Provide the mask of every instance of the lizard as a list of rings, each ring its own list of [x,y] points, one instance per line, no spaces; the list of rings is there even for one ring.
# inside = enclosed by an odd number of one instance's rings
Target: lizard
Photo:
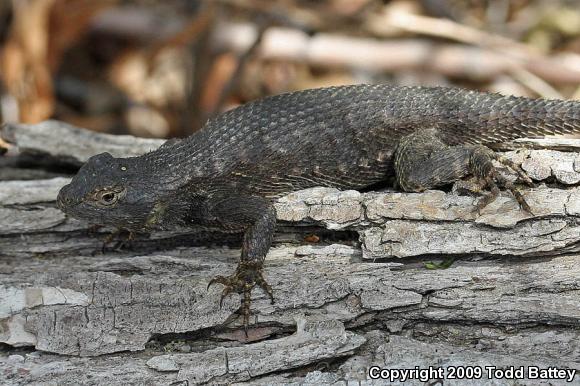
[[[272,96],[245,104],[209,120],[201,130],[184,139],[167,141],[158,149],[137,157],[116,158],[107,153],[92,156],[58,195],[57,204],[66,214],[98,224],[134,231],[169,227],[173,225],[203,227],[243,233],[240,261],[234,273],[228,276],[217,276],[207,284],[221,283],[224,287],[220,300],[232,293],[240,294],[244,328],[248,328],[252,290],[259,286],[273,302],[273,292],[263,275],[264,260],[271,245],[276,225],[275,200],[290,192],[316,186],[361,190],[393,178],[400,189],[410,192],[419,192],[472,177],[474,191],[486,192],[475,209],[480,209],[494,200],[502,188],[511,191],[524,210],[531,211],[521,192],[497,171],[494,160],[504,163],[526,183],[531,182],[520,167],[499,156],[493,149],[495,145],[518,138],[580,132],[580,101],[536,99],[441,87],[401,87],[386,85],[350,85],[299,91]]]

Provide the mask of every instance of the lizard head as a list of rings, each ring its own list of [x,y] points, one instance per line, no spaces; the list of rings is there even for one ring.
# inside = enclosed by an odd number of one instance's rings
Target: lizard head
[[[155,205],[155,184],[148,178],[146,168],[136,168],[136,158],[114,158],[108,152],[92,156],[81,168],[71,182],[60,190],[57,200],[58,207],[67,214],[73,217],[86,220],[91,223],[129,229],[140,229],[146,222]]]

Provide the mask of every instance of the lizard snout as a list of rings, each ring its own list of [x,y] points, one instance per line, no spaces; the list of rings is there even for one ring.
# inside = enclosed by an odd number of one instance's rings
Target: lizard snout
[[[62,187],[58,194],[56,202],[59,209],[63,210],[64,212],[67,207],[70,207],[73,202],[73,201],[67,193],[68,190],[70,185],[64,185],[66,186]]]

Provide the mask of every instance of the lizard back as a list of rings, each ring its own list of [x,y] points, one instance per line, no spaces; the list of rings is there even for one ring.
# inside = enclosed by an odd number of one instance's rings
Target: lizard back
[[[275,197],[291,191],[316,186],[360,189],[384,180],[393,173],[392,156],[400,138],[417,130],[435,128],[444,142],[450,145],[473,143],[491,144],[520,137],[580,131],[580,102],[511,97],[452,88],[396,87],[385,85],[352,85],[309,90],[278,95],[249,103],[229,111],[209,121],[202,130],[186,139],[146,155],[159,167],[171,167],[174,171],[173,180],[179,179],[182,184],[195,187],[209,183],[213,186],[242,190],[268,197]]]

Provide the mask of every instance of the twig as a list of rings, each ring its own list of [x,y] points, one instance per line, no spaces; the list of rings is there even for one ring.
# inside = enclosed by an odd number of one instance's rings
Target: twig
[[[162,51],[167,48],[185,46],[192,43],[193,40],[209,28],[210,22],[214,20],[215,14],[215,9],[211,6],[209,6],[196,17],[184,28],[176,34],[152,46],[147,52],[148,62],[151,63],[156,56]]]
[[[221,111],[228,98],[239,82],[241,73],[250,57],[254,54],[262,42],[264,34],[269,25],[264,21],[260,23],[257,36],[254,42],[238,59],[236,68],[220,94],[220,96],[216,105],[216,110],[211,114]]]
[[[541,95],[556,97],[560,94],[542,79],[550,77],[554,80],[557,74],[552,74],[547,63],[549,59],[533,48],[527,45],[502,36],[483,31],[449,20],[417,15],[407,12],[390,10],[377,17],[369,24],[376,34],[394,27],[404,31],[430,36],[434,36],[489,49],[500,53],[514,60],[515,72],[512,71],[522,83]],[[569,66],[571,71],[579,72],[578,67]]]
[[[493,49],[449,43],[434,43],[427,40],[415,39],[398,39],[382,40],[327,33],[319,33],[312,36],[296,29],[272,27],[265,32],[258,51],[262,58],[289,60],[330,67],[351,67],[384,72],[393,72],[403,69],[430,70],[449,76],[470,78],[478,80],[492,79],[501,74],[511,74],[514,68],[522,68],[550,83],[580,83],[580,68],[569,62],[537,55],[532,55],[518,58],[500,53]],[[214,44],[218,48],[240,52],[246,52],[256,40],[259,28],[251,24],[241,24],[225,23],[216,28]]]
[[[385,13],[372,22],[373,32],[380,33],[382,27],[395,27],[403,31],[449,39],[455,41],[487,48],[508,52],[512,55],[528,57],[530,55],[541,55],[529,46],[499,35],[493,34],[483,31],[449,20],[417,15],[406,12],[398,11],[391,11]]]
[[[540,96],[544,98],[559,99],[564,99],[563,95],[548,83],[541,78],[523,68],[518,66],[514,68],[511,72],[512,77],[517,81],[536,93]]]

